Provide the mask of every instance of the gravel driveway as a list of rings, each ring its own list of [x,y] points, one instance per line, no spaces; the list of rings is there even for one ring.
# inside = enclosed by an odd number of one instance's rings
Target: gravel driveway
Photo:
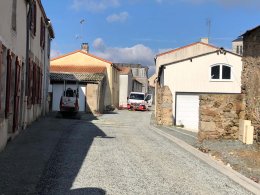
[[[44,194],[48,195],[83,194],[109,194],[114,195],[131,194],[135,195],[146,194],[206,194],[251,194],[228,178],[171,141],[153,131],[149,127],[151,112],[134,112],[122,110],[117,112],[100,116],[96,118],[83,115],[82,120],[62,119],[56,118],[51,115],[36,122],[9,145],[0,155],[0,194]]]

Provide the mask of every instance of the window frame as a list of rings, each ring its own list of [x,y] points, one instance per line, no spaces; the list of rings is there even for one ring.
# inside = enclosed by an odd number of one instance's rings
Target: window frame
[[[210,81],[213,82],[232,82],[233,80],[233,76],[232,72],[233,66],[229,64],[222,63],[219,63],[211,65],[209,69],[209,73]],[[219,79],[213,79],[212,76],[212,68],[217,66],[221,67],[219,69]],[[229,67],[230,69],[230,79],[223,79],[223,66]]]

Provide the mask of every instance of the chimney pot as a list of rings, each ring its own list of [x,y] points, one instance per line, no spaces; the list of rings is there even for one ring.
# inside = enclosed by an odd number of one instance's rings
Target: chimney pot
[[[200,42],[201,41],[203,43],[209,44],[209,39],[207,38],[201,38]]]
[[[86,52],[89,53],[89,47],[88,43],[82,43],[81,48],[81,50]]]

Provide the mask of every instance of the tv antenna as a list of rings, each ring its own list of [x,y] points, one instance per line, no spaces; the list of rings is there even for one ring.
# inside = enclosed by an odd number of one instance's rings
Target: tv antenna
[[[75,36],[76,39],[82,41],[84,37],[84,30],[83,26],[86,21],[85,19],[81,19],[79,23],[80,23],[80,32],[81,30],[80,34]]]
[[[206,22],[208,33],[207,31],[208,34],[207,35],[208,39],[210,39],[211,31],[211,23],[212,23],[210,18],[207,18]]]

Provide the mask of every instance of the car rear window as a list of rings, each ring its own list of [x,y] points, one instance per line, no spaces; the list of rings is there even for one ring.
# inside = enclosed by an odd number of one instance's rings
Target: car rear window
[[[143,100],[144,100],[144,94],[130,94],[129,100],[130,99]]]

